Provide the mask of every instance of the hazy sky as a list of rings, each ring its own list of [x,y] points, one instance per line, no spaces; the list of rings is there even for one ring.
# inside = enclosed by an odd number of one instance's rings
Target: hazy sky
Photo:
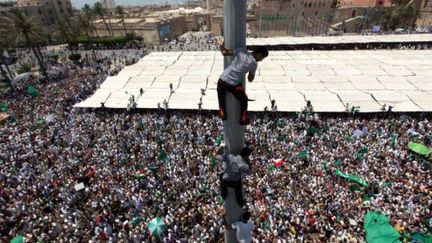
[[[186,1],[184,0],[115,0],[116,5],[137,5],[156,4],[163,4],[167,2],[170,3],[178,3]],[[74,7],[79,9],[85,4],[93,5],[97,0],[71,0],[72,4]]]

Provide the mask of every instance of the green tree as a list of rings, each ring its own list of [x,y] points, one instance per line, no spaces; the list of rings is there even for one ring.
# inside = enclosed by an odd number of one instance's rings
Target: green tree
[[[96,28],[95,27],[93,23],[93,21],[95,18],[96,13],[95,12],[91,7],[90,5],[86,4],[85,4],[82,9],[82,16],[81,16],[83,20],[88,21],[88,25],[90,26],[89,31],[89,33],[95,32],[97,37],[99,37],[99,35]]]
[[[43,62],[43,58],[41,54],[37,49],[39,44],[44,42],[41,36],[42,30],[40,25],[31,17],[25,14],[20,10],[16,8],[11,8],[6,17],[3,19],[1,28],[5,30],[12,35],[18,45],[19,44],[23,43],[26,47],[31,49],[34,55],[37,60],[42,73],[46,77],[47,75],[45,66]]]
[[[109,25],[108,24],[106,20],[106,16],[108,15],[106,10],[100,2],[96,2],[93,9],[96,14],[102,19],[102,21],[106,27],[106,29],[109,35],[112,36],[113,36]]]
[[[400,19],[403,27],[406,28],[414,24],[416,18],[420,17],[420,13],[419,10],[414,7],[413,4],[409,4],[402,7],[401,6],[400,13]],[[411,22],[410,24],[407,20],[411,20]],[[414,20],[414,22],[412,22],[413,18]]]
[[[78,28],[83,31],[89,43],[91,43],[91,39],[92,41],[90,34],[95,28],[92,24],[91,16],[87,14],[87,13],[83,11],[82,13],[77,16],[77,20]],[[91,46],[92,52],[94,60],[97,60],[96,54],[94,49],[92,44]]]
[[[68,44],[68,47],[71,52],[71,53],[75,53],[75,51],[77,44],[77,38],[79,34],[79,29],[75,23],[74,19],[72,19],[66,16],[67,17],[60,18],[57,22],[54,27],[53,35],[62,41]]]
[[[4,55],[7,49],[9,48],[10,44],[10,40],[9,36],[5,30],[4,29],[0,29],[0,72],[4,78],[5,81],[10,85],[11,85],[11,80],[13,77],[13,76],[8,67],[8,64]],[[2,65],[5,65],[6,70],[9,72],[9,77],[8,74],[4,69]]]
[[[127,35],[127,31],[126,26],[124,20],[124,14],[125,14],[124,10],[121,6],[117,6],[115,9],[115,14],[121,18],[121,21],[124,29],[125,35],[125,36]]]

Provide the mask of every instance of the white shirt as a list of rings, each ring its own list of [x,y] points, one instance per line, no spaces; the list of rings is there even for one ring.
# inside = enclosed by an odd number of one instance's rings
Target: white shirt
[[[239,222],[235,222],[232,226],[233,229],[236,229],[236,237],[239,242],[240,243],[248,243],[252,242],[252,235],[251,233],[253,229],[254,231],[255,226],[253,222],[251,221],[246,222],[248,223],[244,223],[241,221],[237,221]]]
[[[240,84],[240,79],[244,78],[245,74],[249,72],[254,75],[257,68],[257,63],[255,59],[251,53],[245,51],[241,48],[236,48],[234,51],[235,55],[234,59],[228,67],[224,71],[219,78],[228,84],[232,85],[236,85]]]

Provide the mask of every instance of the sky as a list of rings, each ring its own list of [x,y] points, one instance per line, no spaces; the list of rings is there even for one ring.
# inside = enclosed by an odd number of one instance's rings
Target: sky
[[[115,0],[115,4],[118,5],[138,5],[157,4],[163,4],[167,2],[172,4],[175,3],[180,3],[186,1],[184,0]],[[98,1],[96,0],[71,0],[73,6],[78,9],[82,8],[84,4],[94,5],[93,4]]]

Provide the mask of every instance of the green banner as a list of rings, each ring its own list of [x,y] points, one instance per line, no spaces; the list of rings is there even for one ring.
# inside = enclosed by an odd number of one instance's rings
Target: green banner
[[[368,182],[364,180],[359,176],[355,176],[344,173],[343,174],[340,170],[336,170],[335,173],[336,175],[347,179],[351,181],[353,181],[361,185],[366,187],[369,186]]]
[[[364,217],[364,227],[366,234],[366,241],[369,243],[393,243],[400,242],[399,238],[400,236],[396,229],[390,224],[390,219],[385,215],[379,212],[368,211]]]

